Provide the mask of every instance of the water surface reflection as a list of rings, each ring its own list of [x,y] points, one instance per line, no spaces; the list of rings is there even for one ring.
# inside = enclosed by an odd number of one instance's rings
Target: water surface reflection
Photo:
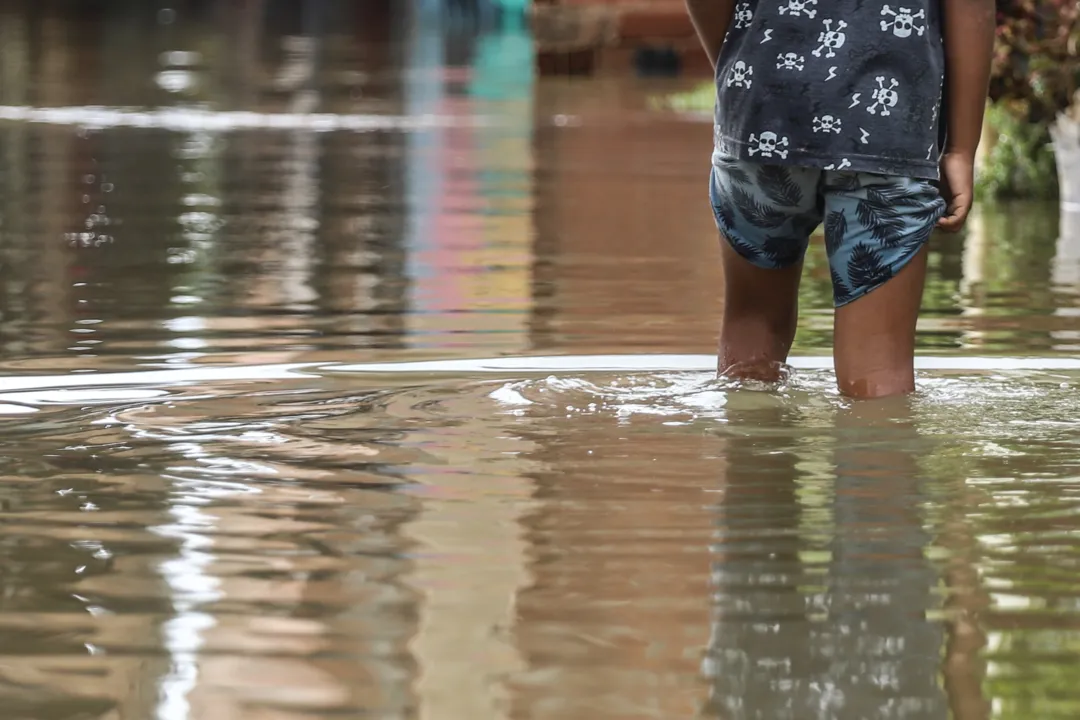
[[[932,540],[923,511],[929,499],[916,457],[933,450],[920,436],[909,404],[898,402],[885,406],[843,408],[824,416],[781,404],[729,413],[730,431],[718,459],[724,468],[714,576],[717,617],[706,668],[716,680],[713,702],[722,718],[868,717],[946,717],[945,693],[937,681],[944,637],[939,574],[928,557]]]
[[[817,252],[808,263],[795,375],[772,391],[717,384],[706,368],[715,338],[720,279],[702,172],[710,140],[709,125],[649,111],[649,95],[682,87],[669,80],[536,78],[532,37],[510,17],[500,26],[442,17],[425,3],[172,2],[170,7],[120,0],[79,6],[9,2],[0,11],[0,698],[13,718],[405,718],[1072,717],[1077,713],[1075,539],[1080,448],[1073,436],[1080,222],[1050,206],[983,207],[967,236],[935,240],[920,339],[923,391],[909,402],[852,408],[837,398],[819,357],[831,344],[828,275]],[[453,357],[459,366],[400,364]]]

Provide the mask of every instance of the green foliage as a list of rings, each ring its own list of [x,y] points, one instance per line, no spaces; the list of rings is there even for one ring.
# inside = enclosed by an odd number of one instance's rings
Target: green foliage
[[[1025,113],[1008,104],[998,102],[989,107],[986,119],[994,142],[984,157],[979,170],[977,189],[980,199],[1049,199],[1058,197],[1058,181],[1054,155],[1047,125],[1029,122]]]
[[[655,109],[668,110],[690,113],[712,113],[715,101],[715,84],[711,81],[707,81],[688,91],[671,94],[650,98],[650,106]]]
[[[1073,105],[1080,85],[1080,61],[1077,50],[1080,43],[1080,4],[1075,0],[998,0],[998,22],[990,92],[992,106],[987,118],[991,136],[997,140],[984,158],[977,187],[980,197],[993,199],[1012,198],[1040,199],[1057,198],[1058,177],[1048,128]]]
[[[1080,39],[1080,4],[1075,0],[998,0],[998,22],[990,97],[995,101],[1005,101],[1021,105],[1029,122],[1045,125],[1053,122],[1057,114],[1068,108],[1080,84],[1080,63],[1077,50]]]

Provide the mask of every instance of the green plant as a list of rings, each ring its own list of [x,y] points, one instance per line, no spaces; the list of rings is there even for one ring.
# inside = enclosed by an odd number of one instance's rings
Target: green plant
[[[1011,103],[1025,114],[1029,122],[1048,125],[1071,104],[1080,84],[1080,61],[1077,56],[1080,43],[1080,4],[1075,0],[998,0],[998,27],[990,95],[992,100]]]
[[[711,81],[703,83],[688,91],[658,96],[650,98],[649,103],[653,109],[672,110],[680,112],[710,113],[714,110],[715,96],[715,84]]]
[[[980,164],[977,187],[980,198],[1008,199],[1013,198],[1056,198],[1058,190],[1058,179],[1047,125],[1030,122],[1023,106],[1015,103],[999,102],[989,107],[986,120],[993,140]]]
[[[997,198],[1053,198],[1058,194],[1058,181],[1049,129],[1059,116],[1070,109],[1080,85],[1080,63],[1077,52],[1080,41],[1080,4],[1075,0],[998,0],[998,27],[990,90],[991,106],[987,116],[987,123],[992,144],[982,160],[977,190],[981,196]]]

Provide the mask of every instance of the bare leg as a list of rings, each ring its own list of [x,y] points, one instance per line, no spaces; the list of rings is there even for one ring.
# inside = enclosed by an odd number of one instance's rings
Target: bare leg
[[[923,249],[893,278],[880,287],[837,310],[835,320],[834,356],[839,389],[843,394],[856,398],[871,398],[905,394],[914,392],[914,352],[916,323],[921,302],[927,266],[927,248]]]
[[[750,263],[735,252],[726,240],[721,239],[724,280],[724,300],[718,357],[718,374],[737,379],[755,379],[773,383],[780,379],[782,365],[786,360],[794,338],[797,321],[799,283],[802,271],[802,262],[784,269],[762,269]]]

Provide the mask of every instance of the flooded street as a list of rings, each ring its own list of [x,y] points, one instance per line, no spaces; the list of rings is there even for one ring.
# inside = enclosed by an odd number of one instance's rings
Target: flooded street
[[[449,720],[1051,719],[1080,717],[1080,358],[1080,218],[1044,204],[982,204],[966,235],[935,238],[920,330],[919,394],[910,399],[852,405],[833,389],[831,280],[819,237],[808,258],[791,380],[769,392],[716,381],[712,368],[722,283],[708,189],[711,124],[651,108],[650,98],[693,87],[687,80],[535,77],[533,39],[514,22],[484,30],[394,2],[127,2],[0,3],[0,718],[7,720],[327,720],[334,718]]]

